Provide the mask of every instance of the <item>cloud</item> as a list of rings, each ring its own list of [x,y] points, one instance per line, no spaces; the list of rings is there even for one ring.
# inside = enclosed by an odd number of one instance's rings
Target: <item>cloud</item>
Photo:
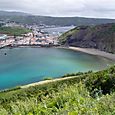
[[[0,9],[3,10],[9,10],[22,11],[34,14],[41,15],[59,16],[75,16],[96,17],[100,17],[115,18],[115,0],[2,0],[4,1],[0,1]]]

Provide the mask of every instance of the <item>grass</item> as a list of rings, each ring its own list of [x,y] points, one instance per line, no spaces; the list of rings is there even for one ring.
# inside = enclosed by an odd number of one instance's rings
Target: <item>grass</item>
[[[74,34],[80,30],[76,28],[74,28],[66,32],[59,37],[59,41],[61,44],[65,44],[66,42],[68,37],[70,37]]]
[[[20,35],[25,34],[32,31],[30,30],[25,28],[19,27],[0,27],[0,33],[5,34],[16,36],[22,36]]]
[[[0,93],[0,115],[114,115],[115,113],[115,66],[113,66],[106,70],[100,71],[95,73],[93,72],[82,73],[71,75],[73,75],[73,78],[54,82],[36,86],[34,86],[27,88],[20,89],[20,88]]]
[[[43,78],[43,80],[52,80],[54,78],[50,77],[47,77]]]
[[[61,45],[70,46],[82,47],[93,48],[101,50],[106,52],[113,53],[114,55],[115,51],[115,24],[113,23],[109,24],[105,24],[92,26],[80,26],[73,29],[63,34],[59,37],[59,41]]]

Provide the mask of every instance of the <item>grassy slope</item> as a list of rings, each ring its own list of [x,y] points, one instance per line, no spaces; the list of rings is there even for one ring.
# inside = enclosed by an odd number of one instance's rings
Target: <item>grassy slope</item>
[[[89,115],[89,114],[93,115],[97,115],[101,114],[106,115],[110,115],[115,114],[115,66],[112,67],[106,70],[94,73],[92,72],[81,74],[70,79],[51,83],[37,86],[35,86],[28,88],[14,90],[0,93],[0,115],[11,115],[9,114],[18,115],[56,115],[78,115],[76,114],[85,115]]]
[[[83,26],[77,27],[72,30],[69,31],[65,33],[61,36],[60,37],[59,39],[61,44],[65,44],[65,43],[72,46],[82,47],[89,48],[94,48],[105,51],[112,53],[115,53],[115,25],[114,23],[112,24],[104,24],[96,26]]]
[[[25,28],[19,27],[0,27],[0,33],[11,35],[16,36],[21,36],[21,35],[32,31],[30,30]]]

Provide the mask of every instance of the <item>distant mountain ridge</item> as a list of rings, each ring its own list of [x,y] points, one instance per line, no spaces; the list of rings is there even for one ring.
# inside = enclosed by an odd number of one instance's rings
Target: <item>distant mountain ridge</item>
[[[93,26],[80,26],[73,29],[65,33],[61,36],[60,37],[59,39],[61,44],[63,44],[71,46],[86,48],[94,48],[104,51],[112,53],[115,53],[115,23],[110,23],[112,24],[104,24]]]
[[[14,12],[0,11],[0,20],[4,20],[5,21],[9,20],[10,21],[14,21],[18,23],[27,24],[36,24],[40,25],[41,24],[50,25],[65,26],[76,25],[74,26],[87,25],[95,25],[109,23],[115,23],[115,19],[104,19],[92,18],[76,17],[59,17],[43,16],[39,16],[25,13],[21,12]]]
[[[27,13],[22,12],[10,11],[0,11],[0,16],[25,16],[32,15]]]

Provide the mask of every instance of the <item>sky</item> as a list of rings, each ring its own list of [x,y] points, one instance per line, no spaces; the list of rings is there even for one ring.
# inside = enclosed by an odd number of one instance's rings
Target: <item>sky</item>
[[[72,17],[74,16],[87,17],[106,18],[111,18],[115,19],[115,0],[0,0],[0,10],[15,11],[19,11],[34,14],[39,15],[54,16],[65,17],[65,16]]]

